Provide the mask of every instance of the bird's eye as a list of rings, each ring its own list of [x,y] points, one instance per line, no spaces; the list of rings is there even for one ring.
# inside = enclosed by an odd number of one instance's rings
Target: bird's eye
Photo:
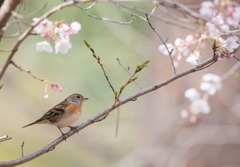
[[[79,99],[80,97],[78,94],[77,98]]]

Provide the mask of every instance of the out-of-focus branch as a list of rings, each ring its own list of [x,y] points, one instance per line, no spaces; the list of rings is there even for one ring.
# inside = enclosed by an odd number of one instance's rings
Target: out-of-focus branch
[[[7,167],[19,165],[29,161],[38,157],[48,152],[53,150],[59,143],[63,142],[67,138],[68,138],[73,135],[79,131],[96,122],[100,122],[98,121],[102,119],[101,118],[106,116],[106,114],[108,114],[117,108],[131,101],[135,101],[138,98],[144,95],[154,91],[162,87],[167,85],[176,80],[194,72],[195,72],[205,68],[204,67],[217,61],[215,57],[213,55],[213,57],[198,65],[197,66],[180,73],[178,73],[162,82],[157,83],[146,88],[122,100],[117,101],[115,104],[105,109],[94,116],[73,129],[66,133],[65,132],[65,136],[62,136],[58,138],[49,144],[37,151],[33,153],[18,159],[10,161],[2,162],[0,162],[0,166],[3,167]]]
[[[3,34],[3,30],[2,30],[5,26],[11,15],[11,13],[14,9],[15,11],[16,6],[20,3],[20,0],[4,0],[4,1],[0,9],[0,36],[1,38]]]
[[[89,13],[88,10],[96,4],[94,2],[93,5],[89,6],[91,7],[85,8],[79,5],[77,5],[80,9],[84,11],[88,16],[93,18],[96,19],[110,22],[119,24],[123,25],[127,25],[132,24],[135,19],[135,17],[132,17],[131,20],[130,20],[126,22],[121,21],[119,20],[115,20],[108,18],[96,16]]]
[[[186,25],[185,23],[182,23],[178,21],[169,19],[170,18],[160,16],[160,15],[154,13],[150,14],[152,13],[148,11],[128,4],[124,2],[117,2],[111,1],[118,6],[119,6],[132,10],[132,11],[142,13],[143,15],[147,14],[152,16],[151,17],[160,21],[164,23],[168,24],[184,29],[195,32],[198,31],[198,28],[193,26]],[[141,20],[143,17],[140,16]],[[137,16],[139,15],[134,15]]]
[[[8,135],[5,135],[0,137],[0,142],[1,142],[12,139],[11,137],[8,137]]]
[[[47,12],[43,15],[41,16],[37,22],[31,24],[31,26],[22,33],[18,39],[16,43],[13,47],[8,57],[8,58],[3,67],[0,74],[0,80],[1,80],[8,67],[11,62],[13,57],[17,51],[19,47],[23,42],[31,33],[34,27],[38,25],[41,21],[55,13],[66,7],[75,5],[81,2],[87,1],[85,0],[72,0],[60,4],[54,7]],[[14,0],[12,1],[16,2]]]
[[[226,73],[224,73],[221,77],[221,79],[222,81],[227,79],[228,77],[232,76],[233,73],[239,68],[240,68],[240,62],[235,63]]]
[[[196,19],[200,19],[205,20],[201,15],[192,10],[188,7],[182,3],[176,1],[168,0],[162,0],[159,2],[159,6],[160,5],[171,8],[176,9],[178,11],[179,11],[184,14],[188,14],[187,15],[192,17]]]

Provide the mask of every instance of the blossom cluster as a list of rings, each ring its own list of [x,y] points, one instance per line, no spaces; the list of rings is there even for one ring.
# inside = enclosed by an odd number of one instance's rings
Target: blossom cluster
[[[53,22],[47,19],[45,19],[39,23],[33,30],[33,33],[38,34],[46,40],[39,42],[36,44],[36,48],[38,52],[44,52],[51,53],[53,52],[53,48],[47,40],[54,42],[55,46],[54,45],[55,53],[58,54],[67,54],[72,47],[72,43],[70,41],[70,35],[73,35],[78,34],[81,29],[81,25],[77,22],[73,22],[69,24],[58,22]],[[34,23],[39,22],[39,18],[35,18],[33,19]]]
[[[178,38],[175,40],[174,44],[168,42],[165,47],[165,45],[160,45],[158,50],[169,57],[170,52],[174,63],[175,67],[178,67],[180,61],[184,56],[186,61],[192,65],[197,65],[199,61],[201,54],[201,49],[206,46],[205,43],[208,38],[215,41],[217,45],[217,49],[215,54],[217,54],[219,62],[220,60],[221,62],[223,57],[230,59],[234,56],[234,50],[238,48],[240,40],[238,36],[233,34],[237,31],[239,31],[240,25],[240,3],[231,1],[225,2],[227,3],[222,3],[222,1],[215,0],[214,2],[208,1],[202,2],[199,11],[200,16],[204,19],[205,23],[202,26],[201,21],[199,26],[200,32],[195,34],[189,35],[184,39]]]
[[[184,118],[190,118],[190,122],[194,123],[197,119],[197,116],[202,113],[203,114],[207,114],[209,113],[211,109],[209,104],[208,101],[209,96],[215,95],[217,91],[219,91],[222,87],[222,82],[221,77],[215,74],[208,73],[208,74],[203,75],[202,80],[199,86],[199,88],[191,88],[186,90],[185,93],[185,98],[187,98],[190,102],[191,103],[189,107],[188,108],[181,111],[181,117]]]
[[[48,85],[50,85],[51,89],[54,90],[62,92],[62,87],[58,84],[53,83],[46,80],[44,81],[45,85],[44,98],[48,98],[49,97],[48,92]]]

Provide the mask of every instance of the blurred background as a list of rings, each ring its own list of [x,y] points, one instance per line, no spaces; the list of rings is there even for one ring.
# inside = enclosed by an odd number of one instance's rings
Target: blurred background
[[[63,89],[62,93],[48,88],[49,98],[43,99],[45,85],[27,74],[22,72],[10,65],[1,82],[4,86],[0,91],[0,104],[1,108],[0,127],[0,136],[8,134],[13,139],[0,143],[0,161],[6,161],[21,158],[21,146],[24,140],[24,156],[32,153],[45,146],[61,135],[57,127],[46,125],[36,125],[22,129],[23,126],[39,118],[48,110],[72,93],[79,93],[89,98],[84,104],[82,118],[73,125],[82,123],[112,104],[114,100],[114,96],[104,77],[103,73],[90,52],[83,42],[84,38],[88,41],[101,59],[112,85],[117,91],[128,79],[130,75],[121,67],[116,59],[119,58],[121,64],[133,72],[136,66],[150,59],[150,64],[138,76],[137,83],[143,88],[163,81],[174,74],[168,57],[162,55],[158,50],[158,46],[162,43],[146,22],[137,17],[131,25],[122,25],[91,18],[78,8],[74,7],[69,7],[51,16],[49,20],[62,20],[68,23],[77,21],[83,26],[79,34],[71,37],[73,47],[67,55],[59,55],[36,52],[35,44],[43,39],[38,36],[30,36],[21,46],[13,59],[21,67],[29,70],[35,75],[61,85]],[[180,118],[180,111],[188,107],[189,103],[184,97],[185,90],[191,87],[195,87],[199,84],[201,76],[206,73],[224,74],[237,61],[225,61],[215,64],[209,68],[186,76],[158,90],[143,96],[134,101],[120,107],[121,118],[118,136],[115,139],[116,111],[112,112],[105,120],[89,126],[59,145],[52,151],[20,166],[28,167],[53,166],[118,167],[159,167],[163,166],[174,167],[234,167],[240,166],[240,120],[239,70],[223,82],[223,88],[215,96],[211,96],[209,100],[211,108],[210,114],[200,116],[195,123],[190,123],[188,119]],[[89,10],[91,14],[116,20],[128,21],[132,18],[111,3],[99,3]],[[37,11],[33,16],[38,17],[61,1],[26,1],[26,5],[20,9],[20,13],[27,16],[25,22],[32,23],[32,16],[28,14]],[[184,38],[191,32],[152,19],[152,24],[161,35],[163,39],[174,42],[177,37]],[[1,41],[1,49],[10,50],[17,39],[6,38]],[[139,91],[138,87],[132,82],[123,93],[122,99]],[[153,6],[149,3],[132,3],[150,12]],[[205,50],[201,60],[206,59],[212,55],[211,44]],[[0,53],[0,66],[2,67],[7,59],[8,53]],[[183,60],[177,72],[190,68]],[[6,33],[10,34],[18,30],[15,26]],[[47,7],[41,10],[45,2]],[[198,5],[202,1],[194,1]],[[62,130],[68,132],[68,127]]]

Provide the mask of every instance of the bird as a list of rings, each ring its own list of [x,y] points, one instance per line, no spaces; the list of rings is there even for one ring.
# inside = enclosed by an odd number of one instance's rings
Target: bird
[[[77,131],[75,128],[70,125],[80,118],[82,110],[82,105],[84,101],[88,100],[88,98],[82,96],[82,95],[76,93],[69,96],[63,101],[58,104],[45,113],[42,117],[31,123],[24,126],[23,127],[23,128],[36,124],[47,124],[56,126],[60,131],[66,141],[66,138],[65,134],[62,132],[61,128],[68,127]]]

